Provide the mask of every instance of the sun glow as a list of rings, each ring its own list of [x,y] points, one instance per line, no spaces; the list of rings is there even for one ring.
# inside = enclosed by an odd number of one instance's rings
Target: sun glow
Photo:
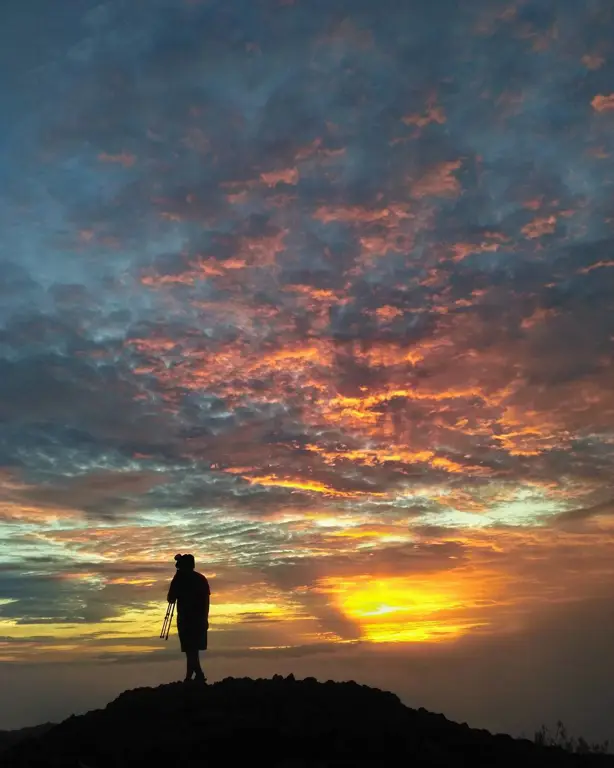
[[[326,581],[321,588],[329,593],[345,615],[359,624],[364,639],[376,643],[437,641],[458,637],[477,627],[487,626],[488,622],[478,613],[480,606],[486,595],[482,579],[479,583],[451,574],[426,578],[386,577],[373,579],[365,575],[354,581],[338,582]]]

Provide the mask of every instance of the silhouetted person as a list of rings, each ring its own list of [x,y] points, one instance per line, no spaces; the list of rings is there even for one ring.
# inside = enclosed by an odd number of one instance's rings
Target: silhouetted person
[[[187,667],[185,681],[190,681],[194,673],[196,681],[205,683],[206,679],[200,665],[199,650],[207,650],[207,641],[208,619],[210,604],[210,589],[208,581],[205,576],[195,570],[195,560],[192,554],[177,554],[175,558],[177,571],[171,582],[167,598],[169,602],[176,602],[177,612],[177,625],[181,649],[186,655]]]

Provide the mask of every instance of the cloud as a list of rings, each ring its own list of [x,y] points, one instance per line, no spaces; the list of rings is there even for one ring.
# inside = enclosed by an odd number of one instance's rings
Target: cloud
[[[597,112],[605,112],[610,111],[614,109],[614,94],[605,95],[599,94],[592,100],[591,104]]]
[[[614,500],[610,500],[591,506],[568,510],[559,514],[556,519],[556,524],[563,524],[577,522],[587,521],[594,517],[598,517],[603,515],[607,516],[614,513]]]

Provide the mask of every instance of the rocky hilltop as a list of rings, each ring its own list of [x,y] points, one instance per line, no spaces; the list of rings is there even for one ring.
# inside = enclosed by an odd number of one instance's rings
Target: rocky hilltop
[[[409,766],[413,768],[544,767],[614,768],[614,756],[569,754],[557,748],[537,746],[531,741],[493,734],[447,720],[443,715],[406,708],[394,694],[353,683],[319,682],[312,678],[300,681],[275,675],[273,679],[228,678],[211,685],[179,683],[126,691],[103,709],[76,716],[7,747],[0,756],[3,768],[19,767],[106,768],[148,766],[180,767],[233,765],[279,767],[306,766]]]

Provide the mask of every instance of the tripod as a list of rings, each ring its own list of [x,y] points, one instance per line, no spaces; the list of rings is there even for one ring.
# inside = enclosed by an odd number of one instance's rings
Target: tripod
[[[171,625],[175,606],[175,602],[169,602],[164,620],[160,637],[166,640],[168,640]]]

